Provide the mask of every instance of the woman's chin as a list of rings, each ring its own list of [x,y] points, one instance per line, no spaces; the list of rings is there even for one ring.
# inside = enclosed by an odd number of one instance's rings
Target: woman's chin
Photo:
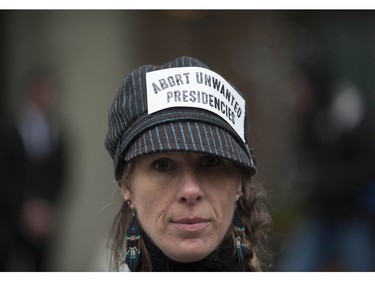
[[[180,243],[178,247],[169,248],[168,250],[164,252],[168,257],[178,262],[196,262],[202,260],[212,252],[212,248],[210,247],[202,241],[185,241],[181,243]],[[193,239],[196,240],[200,240],[198,239]]]

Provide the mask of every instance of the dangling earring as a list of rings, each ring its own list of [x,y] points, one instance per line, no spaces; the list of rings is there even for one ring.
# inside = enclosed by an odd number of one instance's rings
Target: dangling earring
[[[234,215],[233,222],[235,226],[236,238],[235,237],[236,243],[236,248],[237,258],[239,262],[242,262],[248,250],[246,244],[243,243],[243,238],[245,235],[245,228],[242,222],[240,217],[236,211]]]
[[[135,213],[134,208],[132,208],[132,219],[131,223],[128,228],[125,236],[126,242],[125,256],[124,259],[126,263],[131,271],[135,271],[140,263],[141,251],[140,247],[141,233],[138,226]],[[130,202],[130,201],[126,202],[129,206]]]

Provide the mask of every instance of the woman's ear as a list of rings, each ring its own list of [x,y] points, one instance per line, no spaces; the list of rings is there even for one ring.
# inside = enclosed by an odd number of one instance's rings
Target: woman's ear
[[[242,195],[242,191],[241,190],[237,192],[236,195],[236,202],[239,200]]]
[[[132,200],[131,195],[131,191],[129,185],[126,181],[125,181],[120,184],[121,191],[125,202],[126,201],[130,201]]]
[[[237,187],[235,188],[237,188],[236,197],[236,203],[243,194],[242,191],[242,178],[240,177],[237,183]]]

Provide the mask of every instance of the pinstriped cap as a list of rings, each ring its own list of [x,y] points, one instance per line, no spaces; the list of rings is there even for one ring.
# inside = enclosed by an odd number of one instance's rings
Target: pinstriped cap
[[[239,92],[228,82],[218,74],[212,71],[204,64],[198,60],[190,57],[181,57],[160,66],[150,65],[142,66],[130,73],[121,86],[109,110],[108,123],[109,128],[105,141],[105,145],[113,160],[116,179],[120,179],[126,162],[147,154],[166,151],[179,151],[209,153],[233,161],[240,166],[247,168],[253,176],[256,172],[254,153],[246,140],[247,122],[244,96]]]

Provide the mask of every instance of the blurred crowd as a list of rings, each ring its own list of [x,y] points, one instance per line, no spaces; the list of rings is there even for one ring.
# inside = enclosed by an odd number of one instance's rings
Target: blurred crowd
[[[1,123],[0,156],[0,259],[0,271],[48,271],[48,251],[51,239],[56,225],[55,216],[55,206],[64,188],[66,166],[64,137],[54,110],[54,106],[57,90],[55,78],[52,73],[46,70],[39,70],[29,76],[22,90],[22,95],[17,112],[11,112],[6,121]]]
[[[287,234],[287,238],[278,259],[277,270],[285,271],[375,271],[375,176],[374,169],[375,165],[374,116],[363,95],[355,84],[350,81],[342,81],[336,77],[331,67],[326,61],[311,61],[297,62],[291,74],[292,111],[298,123],[295,145],[297,161],[295,188],[300,198],[295,211],[299,213],[299,221]]]

